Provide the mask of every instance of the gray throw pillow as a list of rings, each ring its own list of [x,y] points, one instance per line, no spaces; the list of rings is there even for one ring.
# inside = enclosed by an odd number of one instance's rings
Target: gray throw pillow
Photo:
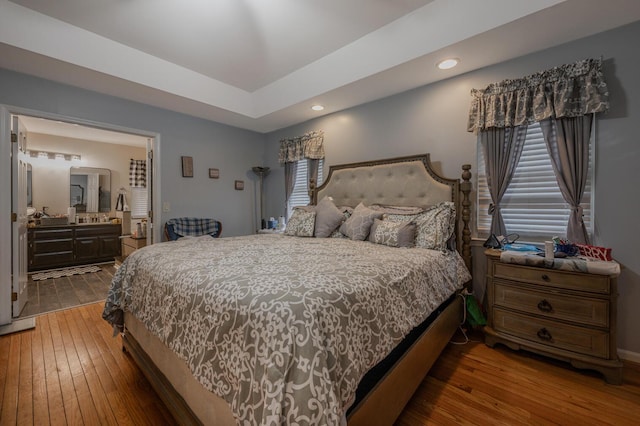
[[[416,230],[416,224],[412,222],[393,222],[375,219],[369,235],[369,241],[374,243],[387,245],[393,247],[414,247],[414,243]]]
[[[372,210],[360,203],[354,210],[350,217],[340,226],[340,232],[353,240],[358,240],[362,241],[366,239],[369,234],[372,225],[375,219],[379,219],[383,216],[382,212]]]
[[[344,219],[343,213],[335,205],[330,197],[324,197],[318,204],[315,209],[316,214],[315,221],[315,232],[314,230],[315,237],[322,238],[327,238],[341,225]]]

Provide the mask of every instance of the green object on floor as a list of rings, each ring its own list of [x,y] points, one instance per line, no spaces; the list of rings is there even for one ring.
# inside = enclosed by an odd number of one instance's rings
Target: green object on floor
[[[486,325],[486,319],[483,314],[475,298],[472,294],[467,294],[465,297],[465,302],[467,314],[467,322],[473,327],[482,326]]]

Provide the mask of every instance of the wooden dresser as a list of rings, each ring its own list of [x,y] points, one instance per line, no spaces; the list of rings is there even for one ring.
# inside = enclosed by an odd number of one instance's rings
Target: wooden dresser
[[[617,355],[616,324],[617,281],[615,276],[562,271],[500,262],[500,251],[491,249],[485,252],[488,261],[487,278],[488,322],[485,328],[485,343],[492,348],[498,342],[516,350],[523,349],[569,362],[576,368],[591,369],[601,372],[609,384],[622,384],[622,364]]]
[[[96,224],[85,224],[50,226],[39,226],[28,229],[28,270],[30,271],[110,261],[121,254],[120,238],[121,228],[120,224],[102,223]]]

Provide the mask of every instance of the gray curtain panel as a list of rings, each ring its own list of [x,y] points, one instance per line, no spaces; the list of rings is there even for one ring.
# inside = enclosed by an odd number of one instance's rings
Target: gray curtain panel
[[[492,200],[489,211],[492,216],[491,234],[507,236],[507,232],[501,212],[500,203],[513,177],[514,172],[520,158],[526,137],[527,125],[523,125],[513,128],[488,128],[479,133],[485,161],[485,169],[488,187]]]
[[[593,114],[581,116],[542,120],[541,126],[550,157],[555,176],[564,199],[572,207],[567,228],[567,237],[570,241],[583,244],[589,244],[589,237],[584,223],[581,202],[588,176],[589,154],[589,145]]]
[[[294,189],[297,171],[297,162],[284,162],[285,172],[285,214],[287,211],[287,204],[289,200]]]

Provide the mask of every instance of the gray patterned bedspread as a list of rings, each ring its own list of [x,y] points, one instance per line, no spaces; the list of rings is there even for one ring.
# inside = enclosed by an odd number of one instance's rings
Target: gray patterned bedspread
[[[366,372],[385,357],[401,339],[471,277],[458,254],[420,249],[400,249],[364,242],[333,238],[315,239],[269,234],[216,239],[206,237],[185,239],[148,246],[131,254],[115,274],[102,317],[113,324],[121,323],[122,310],[129,311],[186,362],[193,374],[203,386],[228,402],[239,424],[311,424],[336,425],[344,421],[345,412],[354,400],[356,387]]]

